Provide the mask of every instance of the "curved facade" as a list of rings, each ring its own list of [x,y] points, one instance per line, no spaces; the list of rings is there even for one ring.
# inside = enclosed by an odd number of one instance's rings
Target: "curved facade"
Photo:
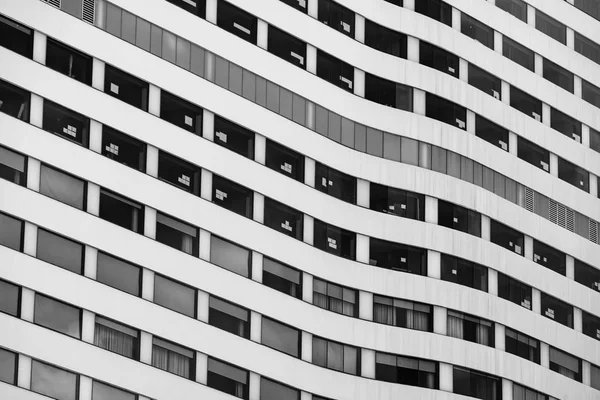
[[[600,4],[597,0],[259,0],[0,0],[0,221],[0,398],[78,400],[167,399],[328,400],[388,399],[589,400],[600,399]]]

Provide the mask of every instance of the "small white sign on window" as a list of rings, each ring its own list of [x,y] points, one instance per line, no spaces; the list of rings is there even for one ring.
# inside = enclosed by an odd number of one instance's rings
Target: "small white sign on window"
[[[521,254],[521,247],[517,245],[516,246],[515,244],[514,249],[517,254]]]
[[[329,186],[333,186],[333,181],[329,180],[328,182]]]
[[[508,149],[508,144],[503,141],[499,141],[500,146],[503,150],[507,151]]]
[[[543,257],[543,262],[546,263],[548,262],[546,261],[548,261],[546,257]]]
[[[540,163],[542,167],[545,171],[549,171],[549,167],[548,163],[544,162],[545,161],[540,161]]]
[[[580,185],[583,186],[584,186],[584,182],[582,181],[580,181]]]
[[[451,270],[452,274],[457,275],[457,270],[456,269],[452,269],[452,272]]]
[[[512,247],[513,247],[513,242],[511,241],[509,241],[509,246]]]
[[[119,153],[119,146],[112,143],[110,143],[109,146],[107,146],[105,147],[106,151],[111,153],[115,155],[118,155]]]
[[[114,83],[111,83],[110,86],[110,91],[118,95],[119,93],[119,86]]]
[[[581,142],[581,137],[578,135],[574,133],[572,135],[573,139],[577,141],[577,142]]]
[[[549,317],[550,318],[554,319],[555,315],[555,313],[553,309],[548,308],[545,313],[545,315]]]
[[[496,99],[500,99],[500,95],[499,92],[498,92],[494,90],[492,90],[493,97]]]
[[[292,165],[288,163],[284,163],[281,167],[282,170],[288,173],[292,173]]]
[[[217,138],[222,141],[222,142],[227,143],[227,134],[223,133],[224,132],[217,131],[216,134]]]
[[[322,179],[321,185],[322,183],[322,186],[326,187],[328,186],[327,181],[327,180],[324,176]]]
[[[542,120],[541,119],[540,115],[534,112],[532,112],[532,116],[538,121]]]
[[[76,137],[77,133],[77,128],[70,125],[67,125],[67,127],[63,127],[63,133],[73,137]]]
[[[339,79],[343,82],[347,84],[350,89],[352,89],[353,85],[353,82],[351,80],[344,77],[343,76],[339,76]]]
[[[292,228],[289,223],[290,222],[286,220],[284,223],[281,223],[281,227],[286,230],[290,232],[292,232],[293,229]]]
[[[337,243],[335,239],[329,238],[328,239],[328,246],[334,249],[337,249]]]
[[[536,262],[540,259],[540,255],[539,257],[538,255],[534,253],[534,257],[533,258],[534,262]]]
[[[454,223],[458,223],[458,218],[454,217],[453,216],[453,221]]]
[[[463,121],[457,118],[456,121],[457,124],[459,128],[464,129],[466,127],[466,123]]]
[[[298,4],[303,8],[306,8],[306,0],[298,0]]]
[[[400,205],[401,209],[405,210],[407,207],[405,204],[402,204]]]
[[[522,301],[521,305],[526,308],[529,309],[531,308],[530,300],[526,299]]]
[[[227,193],[223,191],[216,189],[215,193],[215,197],[220,200],[222,201],[227,198]]]
[[[401,257],[400,260],[402,263],[406,263],[406,258],[405,257]]]
[[[452,72],[450,73],[455,73],[455,68],[449,66],[448,69],[448,71]]]
[[[600,340],[600,329],[597,329],[597,338],[599,338]]]
[[[344,30],[344,31],[349,32],[351,31],[351,26],[347,23],[343,21],[340,22],[340,23],[342,26]]]
[[[390,210],[394,211],[395,209],[395,205],[390,205],[388,206],[389,210]]]
[[[235,22],[233,24],[234,27],[243,32],[249,35],[251,34],[251,30]]]
[[[190,186],[191,181],[189,176],[182,174],[182,176],[178,178],[178,182],[182,183],[183,185]]]
[[[304,57],[301,56],[294,52],[290,52],[291,56],[297,59],[301,65],[304,65]]]
[[[184,120],[185,124],[189,126],[193,126],[193,121],[192,117],[186,115],[184,118]]]

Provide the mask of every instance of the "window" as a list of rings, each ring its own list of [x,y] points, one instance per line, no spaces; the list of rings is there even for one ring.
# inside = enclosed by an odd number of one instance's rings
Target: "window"
[[[365,73],[365,98],[383,105],[392,107],[408,111],[412,111],[412,88],[407,86],[384,79],[368,73]],[[371,151],[367,150],[368,153],[375,154]]]
[[[139,234],[143,234],[144,228],[144,212],[142,205],[108,190],[101,188],[100,195],[99,217],[107,221]]]
[[[78,389],[79,379],[78,375],[56,367],[34,360],[33,359],[31,369],[31,391],[50,397],[57,400],[78,400]]]
[[[575,31],[575,51],[587,58],[600,65],[600,45],[599,45]]]
[[[23,227],[24,226],[23,221],[14,218],[3,213],[0,213],[0,245],[2,245],[18,251],[22,251],[23,236],[24,232]]]
[[[549,160],[550,158],[549,151],[519,136],[517,140],[518,153],[518,157],[523,160],[549,173]]]
[[[188,316],[194,318],[196,314],[196,296],[197,294],[195,289],[183,284],[157,274],[154,280],[154,303]]]
[[[543,13],[538,9],[536,9],[535,14],[535,25],[536,29],[556,40],[565,45],[566,45],[566,26],[553,18]]]
[[[203,109],[191,103],[173,95],[161,89],[160,118],[175,125],[199,136],[202,134],[202,125]]]
[[[250,277],[251,265],[251,251],[245,248],[213,235],[211,237],[210,258],[210,262],[228,270],[246,277]]]
[[[569,71],[563,68],[547,59],[544,58],[543,63],[543,77],[549,81],[562,88],[572,93],[574,92],[574,75]]]
[[[248,371],[238,368],[226,363],[217,360],[209,356],[208,361],[208,367],[207,386],[212,388],[239,398],[246,399],[248,398]]]
[[[544,316],[566,326],[573,328],[573,307],[570,305],[558,299],[546,294],[542,292],[541,295],[541,311]]]
[[[80,339],[81,335],[81,310],[65,303],[49,298],[38,293],[35,293],[34,323],[58,332]]]
[[[281,263],[266,257],[263,257],[263,272],[262,283],[266,286],[296,298],[302,298],[301,281],[301,272]]]
[[[466,314],[450,310],[448,310],[447,323],[447,331],[449,336],[480,344],[492,347],[494,347],[494,323],[490,321]]]
[[[464,232],[481,238],[481,215],[477,212],[468,209],[442,200],[438,200],[438,225]]]
[[[194,256],[198,256],[198,228],[192,226],[174,219],[158,212],[157,215],[156,240],[161,243]]]
[[[251,43],[256,44],[257,42],[257,18],[241,9],[225,1],[220,0],[217,4],[217,26]]]
[[[600,317],[591,314],[584,311],[582,311],[582,320],[583,322],[582,327],[582,331],[584,334],[597,340],[600,340]]]
[[[499,100],[501,96],[501,80],[482,69],[478,67],[471,63],[468,63],[468,83],[473,86]]]
[[[38,228],[37,246],[36,255],[38,259],[79,274],[83,274],[84,249],[83,245],[74,241],[47,231],[41,228]]]
[[[452,102],[427,92],[426,97],[426,116],[451,125],[452,125],[466,131],[466,109]]]
[[[261,377],[260,380],[260,400],[300,400],[300,391],[290,387],[274,381]]]
[[[103,124],[102,141],[102,155],[127,166],[145,173],[146,155],[146,144],[140,141],[108,127]]]
[[[305,157],[301,154],[296,152],[273,141],[266,139],[266,161],[265,165],[269,168],[274,170],[300,182],[304,182],[304,163]]]
[[[205,20],[206,8],[206,0],[166,0],[169,2]]]
[[[31,95],[30,93],[15,86],[7,82],[0,80],[0,112],[2,112],[25,122],[29,122],[29,107]],[[0,15],[0,22],[2,17]]]
[[[510,105],[514,108],[531,117],[541,122],[542,102],[538,100],[526,93],[518,89],[511,85],[510,90]]]
[[[496,6],[509,13],[515,17],[526,23],[527,23],[527,6],[525,2],[521,0],[495,0]]]
[[[17,354],[0,348],[0,381],[8,383],[12,385],[16,385],[17,381],[17,362],[18,358]]]
[[[386,241],[374,238],[370,238],[370,264],[378,267],[416,274],[426,276],[427,272],[427,254],[426,250],[406,245]]]
[[[476,136],[498,147],[499,147],[505,151],[509,151],[509,132],[505,129],[478,115],[476,115]]]
[[[399,327],[429,332],[433,332],[433,311],[430,305],[404,300],[391,298],[382,296],[374,295],[373,304],[373,321],[376,322]]]
[[[4,47],[19,54],[31,59],[33,55],[33,31],[25,26],[2,16],[0,16],[0,46]]]
[[[420,0],[415,2],[415,10],[416,12],[427,16],[443,23],[449,26],[452,26],[452,7],[448,4],[440,0]]]
[[[600,3],[596,0],[575,0],[573,5],[579,9],[588,14],[596,19],[600,19]]]
[[[599,108],[600,108],[600,88],[582,79],[582,98],[587,102]]]
[[[303,214],[299,211],[285,205],[269,198],[265,197],[264,214],[264,224],[269,227],[301,241],[303,237]]]
[[[46,57],[46,61],[45,65],[50,68],[85,84],[91,85],[92,81],[92,66],[93,62],[91,57],[80,52],[70,47],[56,41],[47,37]]]
[[[462,33],[481,43],[485,46],[493,50],[494,48],[494,30],[488,26],[482,23],[478,20],[471,17],[466,14],[461,12],[461,33]]]
[[[195,380],[195,355],[194,351],[158,338],[154,336],[153,340],[152,357],[152,365],[158,368],[191,380]]]
[[[595,151],[600,152],[600,132],[593,130],[595,129],[589,128],[590,134],[590,148]]]
[[[254,133],[218,116],[215,116],[215,128],[214,139],[215,143],[248,158],[253,159],[254,157]]]
[[[521,233],[511,228],[491,219],[491,242],[514,252],[524,257],[524,235]]]
[[[319,279],[315,277],[313,280],[313,304],[318,307],[337,313],[353,317],[358,317],[359,308],[358,305],[358,301],[359,295],[357,290],[349,288]]]
[[[139,359],[139,331],[111,320],[96,316],[94,343],[97,346],[112,352],[134,359]]]
[[[105,79],[104,92],[116,98],[142,110],[147,111],[148,109],[148,93],[149,87],[147,83],[129,74],[115,68],[107,64],[105,67]]]
[[[533,261],[537,263],[562,275],[566,275],[566,255],[563,253],[553,248],[534,239],[533,244]]]
[[[268,51],[273,54],[305,70],[306,61],[306,44],[302,41],[277,28],[273,25],[269,25],[268,30]]]
[[[368,46],[383,52],[405,59],[407,58],[407,37],[405,34],[392,30],[366,19],[365,22],[365,44]]]
[[[507,352],[538,364],[540,363],[540,341],[531,337],[506,327],[505,330],[505,349]]]
[[[347,202],[354,204],[356,203],[356,178],[317,162],[316,164],[315,177],[315,186],[320,191]]]
[[[580,189],[584,191],[589,193],[589,172],[582,168],[559,157],[558,158],[558,175],[559,179],[563,180]]]
[[[192,194],[199,195],[200,189],[200,168],[177,157],[171,155],[162,151],[159,151],[158,170],[158,178]]]
[[[564,135],[573,139],[581,143],[581,129],[582,131],[581,123],[573,118],[557,110],[558,109],[551,108],[551,127],[556,130],[560,132]]]
[[[447,281],[487,292],[488,290],[488,269],[485,267],[472,262],[448,255],[442,253],[441,258],[441,279]]]
[[[319,0],[318,5],[318,19],[325,24],[352,38],[354,38],[355,13],[349,9],[331,0]]]
[[[312,363],[323,367],[354,375],[360,375],[360,349],[355,347],[313,336],[312,351]]]
[[[224,301],[213,296],[211,296],[209,302],[209,324],[223,330],[245,338],[249,338],[250,330],[250,314],[249,310],[245,309],[226,301]]]
[[[512,387],[513,385],[513,400],[549,400],[549,397],[546,395],[536,391],[517,384],[513,382]]]
[[[421,64],[448,74],[456,78],[459,78],[459,57],[441,48],[421,40],[419,42],[419,63]]]
[[[85,210],[86,190],[86,182],[70,175],[59,171],[42,163],[41,169],[40,186],[39,192],[54,199],[82,210]]]
[[[97,273],[96,280],[115,288],[126,292],[138,297],[141,293],[140,289],[141,285],[141,268],[125,261],[121,260],[102,252],[98,252],[97,265]]]
[[[356,246],[356,235],[355,233],[326,223],[316,219],[314,219],[314,246],[320,249],[335,255],[349,259],[355,260]]]
[[[307,9],[309,0],[300,1],[296,0],[280,0],[284,3],[306,14],[308,10]]]
[[[267,318],[263,315],[262,320],[261,335],[262,333],[261,343],[267,346],[283,352],[297,358],[300,357],[300,349],[301,345],[300,336],[300,331],[296,329]]]
[[[44,99],[43,114],[43,128],[44,130],[80,144],[84,147],[88,147],[89,131],[89,119],[81,115],[49,101]]]
[[[318,49],[317,50],[317,76],[353,94],[354,67]]]
[[[424,221],[425,203],[425,196],[420,194],[381,185],[374,183],[370,183],[370,209],[408,218]]]
[[[591,375],[590,384],[593,388],[600,390],[600,367],[590,364]]]
[[[253,212],[253,202],[254,192],[251,190],[234,182],[219,176],[213,174],[213,196],[212,201],[216,204],[229,210],[248,218],[252,218]]]
[[[413,386],[417,386],[432,389],[438,389],[437,362],[414,358],[381,353],[376,352],[375,379],[377,380]]]
[[[136,395],[118,388],[101,383],[94,380],[92,388],[92,400],[138,400]]]
[[[574,277],[575,281],[594,290],[600,291],[600,269],[595,268],[576,259],[575,258],[574,265]]]
[[[532,294],[532,289],[531,287],[504,274],[498,272],[498,296],[502,298],[531,310]]]
[[[0,312],[8,314],[13,316],[18,317],[20,313],[20,287],[12,284],[3,280],[0,280]]]
[[[557,349],[553,347],[550,347],[550,369],[560,374],[577,381],[582,383],[581,364],[581,360],[575,357]]]
[[[508,58],[514,62],[533,72],[534,72],[534,52],[509,38],[505,35],[503,35],[503,56]],[[511,91],[513,88],[511,85]],[[512,100],[512,94],[511,97]]]
[[[453,393],[460,394],[486,400],[502,400],[502,382],[499,378],[479,372],[456,367],[453,367]]]

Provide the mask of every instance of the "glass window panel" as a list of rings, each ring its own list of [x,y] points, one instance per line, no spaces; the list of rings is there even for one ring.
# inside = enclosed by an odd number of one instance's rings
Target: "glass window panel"
[[[0,80],[0,112],[7,114],[23,121],[29,121],[29,105],[31,97],[30,93],[7,82]],[[2,27],[1,22],[0,24],[0,30]],[[0,22],[2,17],[0,15]],[[0,37],[2,37],[1,33]]]
[[[198,242],[197,238],[198,234],[198,229],[194,227],[159,213],[157,214],[156,235],[156,240],[161,243],[194,256],[198,256]]]
[[[23,231],[23,222],[0,212],[0,245],[8,247],[21,252],[22,247]]]
[[[166,278],[159,275],[155,275],[154,290],[154,301],[155,303],[193,318],[195,317],[196,297],[196,290],[182,284]]]
[[[107,157],[122,164],[145,173],[146,155],[146,144],[140,141],[115,130],[104,125],[102,135],[102,154]]]
[[[13,316],[18,316],[20,307],[19,308],[20,298],[20,290],[19,286],[14,285],[6,281],[0,280],[0,312],[6,313]]]
[[[34,323],[65,334],[79,339],[81,331],[80,324],[81,313],[80,309],[36,293],[35,298],[34,319]]]
[[[151,49],[150,51],[154,54],[160,57],[162,57],[162,36],[163,32],[162,28],[159,27],[155,25],[151,25]]]
[[[37,249],[36,255],[38,259],[45,261],[78,274],[82,274],[83,258],[84,250],[82,244],[73,241],[40,228],[38,228]]]
[[[32,58],[33,46],[33,31],[25,26],[2,16],[0,16],[0,46],[4,47],[28,58]]]
[[[112,4],[107,2],[106,5],[106,31],[115,36],[121,37],[121,20],[122,10],[118,7]]]
[[[383,132],[369,127],[367,127],[367,143],[366,150],[368,154],[374,155],[379,157],[383,156]]]
[[[114,387],[95,381],[94,380],[92,390],[92,400],[136,400],[137,396],[136,395]]]
[[[284,385],[265,378],[261,376],[260,387],[260,400],[300,400],[300,391]]]
[[[140,296],[141,273],[141,269],[134,265],[109,255],[102,252],[98,252],[97,267],[97,280],[108,285],[136,296]]]
[[[255,103],[256,95],[256,75],[251,72],[247,70],[243,69],[243,73],[242,80],[243,83],[242,92],[243,97]]]
[[[402,137],[401,154],[402,162],[405,163],[418,166],[419,154],[418,145],[419,147],[419,142],[413,139],[405,138],[407,137]]]
[[[279,86],[267,80],[267,108],[274,112],[279,113],[279,93],[280,89]]]
[[[401,137],[393,134],[388,133],[384,133],[384,137],[383,154],[384,158],[400,162],[401,160],[401,155],[400,151],[401,147]]]
[[[211,243],[210,262],[238,274],[246,277],[250,277],[250,266],[251,254],[249,250],[213,235],[211,238]]]
[[[270,319],[263,316],[261,334],[262,336],[261,343],[267,346],[278,350],[293,356],[295,357],[299,357],[300,348],[300,344],[299,340],[300,336],[300,331]]]
[[[41,168],[40,187],[40,193],[41,193],[61,202],[83,210],[86,208],[84,203],[86,183],[85,182],[70,175],[59,171],[42,164]]]
[[[122,21],[121,34],[121,38],[129,42],[130,43],[135,44],[136,24],[136,20],[137,20],[136,16],[122,9]]]
[[[195,74],[201,77],[204,77],[205,61],[205,50],[198,46],[192,44],[191,47],[190,71]]]
[[[39,393],[58,400],[78,400],[78,375],[59,368],[33,360],[31,370],[31,391]]]
[[[13,385],[16,384],[17,370],[17,354],[0,348],[0,381],[8,383]]]
[[[190,42],[181,38],[182,37],[177,37],[177,57],[176,61],[177,65],[187,70],[190,70],[191,48]]]
[[[229,67],[229,83],[228,87],[230,91],[236,94],[242,95],[242,68],[230,62]]]
[[[87,148],[88,139],[89,119],[81,115],[52,102],[44,100],[43,123],[43,129],[48,132],[55,134],[61,137],[78,143]]]
[[[366,146],[367,139],[366,138],[366,128],[364,125],[356,124],[355,127],[355,140],[354,147],[357,151],[366,152],[367,147]]]
[[[136,46],[137,46],[147,51],[150,51],[151,37],[151,24],[147,21],[137,17],[136,34],[135,33]]]
[[[172,63],[176,63],[176,45],[177,37],[172,33],[165,30],[163,31],[162,48],[162,58]]]

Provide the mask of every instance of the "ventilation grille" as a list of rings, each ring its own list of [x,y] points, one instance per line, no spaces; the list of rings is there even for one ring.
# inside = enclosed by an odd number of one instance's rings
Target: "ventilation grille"
[[[55,7],[60,9],[61,7],[61,0],[41,0],[41,1],[51,5]]]
[[[84,21],[89,23],[93,25],[94,24],[95,4],[95,0],[81,0],[83,1],[82,6],[82,18]]]
[[[558,219],[558,215],[557,204],[555,201],[549,199],[548,210],[548,219],[554,223],[556,224]]]
[[[533,212],[534,212],[534,192],[533,190],[529,188],[525,188],[525,207],[528,211]]]
[[[575,229],[575,212],[569,208],[565,208],[565,215],[566,223],[565,228],[573,232]]]
[[[589,222],[589,238],[592,242],[597,243],[598,243],[598,222],[594,221],[590,219]]]

